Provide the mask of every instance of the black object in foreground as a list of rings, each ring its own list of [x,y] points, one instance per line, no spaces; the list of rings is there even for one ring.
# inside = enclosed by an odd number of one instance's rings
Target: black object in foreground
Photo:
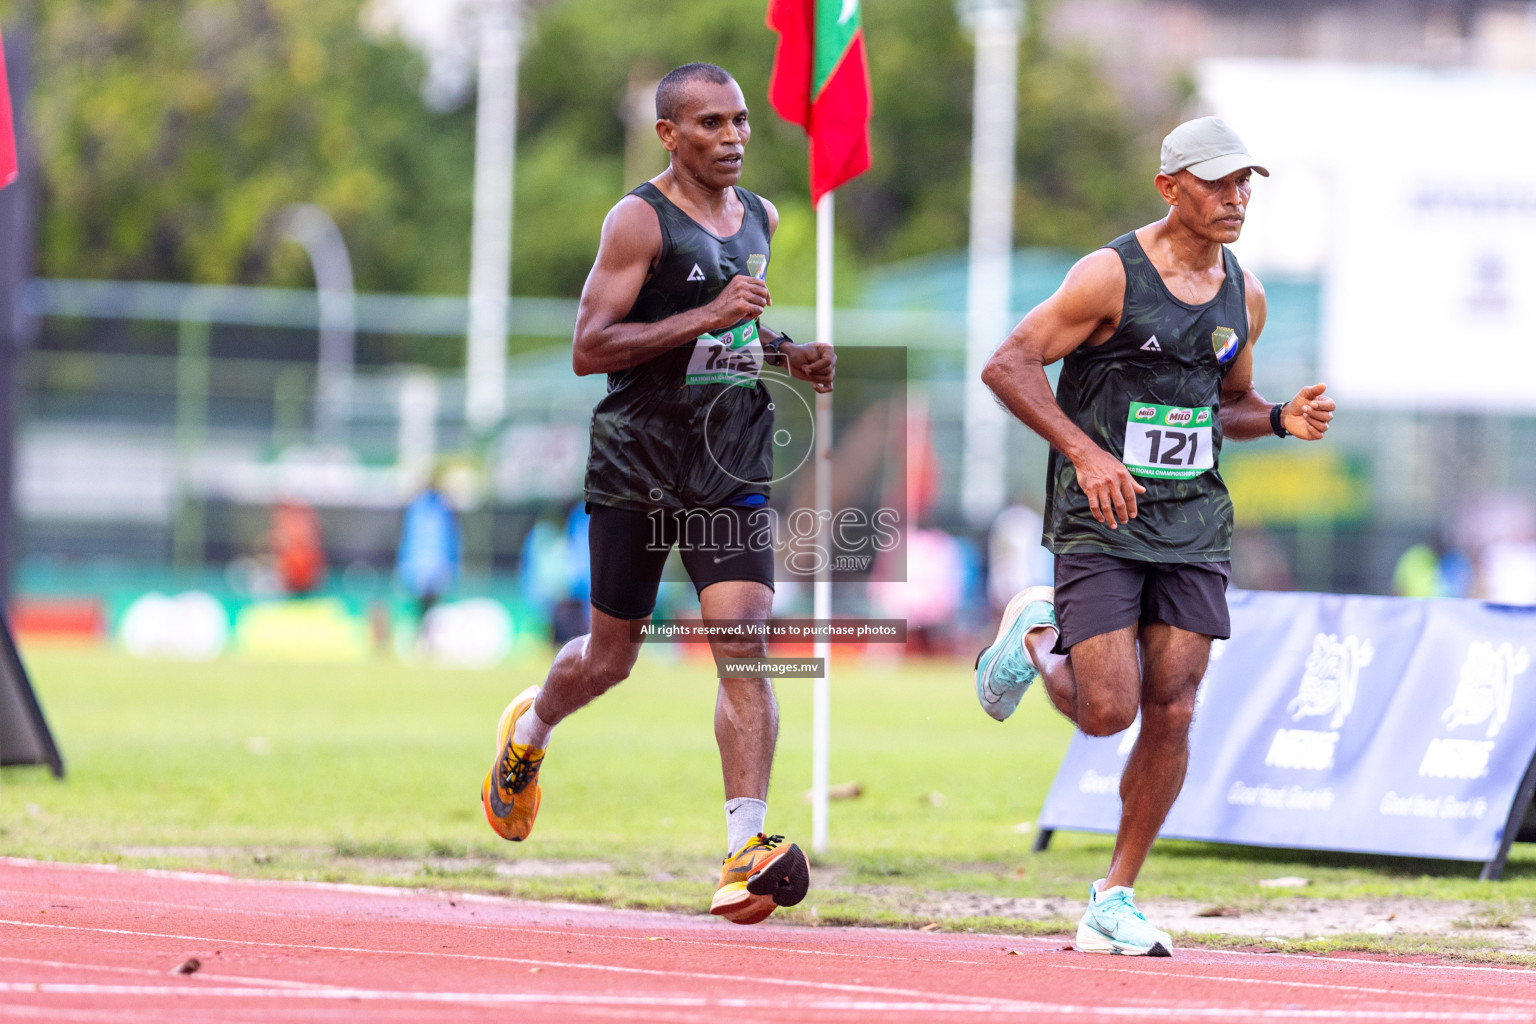
[[[64,771],[63,762],[32,688],[9,626],[8,615],[0,613],[0,766],[42,764],[48,765],[56,777],[62,778]]]

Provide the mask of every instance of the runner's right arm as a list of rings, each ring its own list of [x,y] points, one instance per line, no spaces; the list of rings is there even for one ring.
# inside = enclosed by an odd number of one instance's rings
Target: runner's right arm
[[[627,196],[611,210],[603,225],[599,251],[582,292],[574,333],[573,368],[578,375],[613,372],[633,367],[682,344],[692,342],[704,333],[729,328],[760,315],[771,300],[765,282],[741,275],[732,278],[718,296],[708,304],[653,323],[623,323],[662,252],[660,223],[651,207],[638,197]]]
[[[1118,253],[1100,248],[1076,263],[1057,292],[1027,315],[992,356],[982,373],[982,379],[1008,410],[1073,462],[1079,485],[1086,495],[1094,518],[1112,528],[1137,516],[1136,495],[1145,491],[1120,460],[1096,444],[1060,410],[1043,368],[1086,344],[1100,344],[1114,334],[1122,309],[1126,278]]]

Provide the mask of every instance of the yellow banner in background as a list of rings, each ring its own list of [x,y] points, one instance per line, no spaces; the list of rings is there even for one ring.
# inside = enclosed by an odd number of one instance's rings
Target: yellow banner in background
[[[1354,521],[1367,518],[1371,508],[1370,483],[1362,461],[1326,449],[1244,453],[1233,453],[1224,451],[1220,471],[1233,498],[1238,526],[1273,525],[1321,521]]]

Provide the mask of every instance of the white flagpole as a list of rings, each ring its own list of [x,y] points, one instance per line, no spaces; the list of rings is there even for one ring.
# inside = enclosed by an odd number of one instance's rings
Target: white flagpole
[[[522,0],[482,0],[480,28],[468,332],[466,346],[466,422],[474,438],[490,433],[505,413],[507,322],[510,300],[510,272],[516,132],[517,85],[522,31]]]
[[[981,372],[992,353],[1011,329],[1010,306],[1019,24],[1022,13],[1020,0],[959,0],[961,20],[973,31],[976,49],[973,100],[972,176],[967,309],[968,338],[966,359],[961,504],[966,520],[975,528],[986,528],[1006,503],[1006,443],[1008,418],[981,380]]]
[[[828,841],[828,808],[830,721],[830,640],[823,637],[815,640],[813,656],[823,660],[824,672],[813,683],[812,849],[816,853],[826,852]],[[833,343],[833,193],[827,192],[817,204],[816,341],[827,344]],[[824,528],[830,521],[832,407],[830,394],[817,394],[815,403],[814,502],[819,521]],[[822,550],[823,556],[813,586],[813,619],[819,623],[831,619],[830,538]]]

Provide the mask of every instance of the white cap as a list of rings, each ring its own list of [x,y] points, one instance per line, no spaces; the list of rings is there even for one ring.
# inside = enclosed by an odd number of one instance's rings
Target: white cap
[[[1270,176],[1267,169],[1255,163],[1237,134],[1219,118],[1208,116],[1184,122],[1168,134],[1162,143],[1160,173],[1170,175],[1180,170],[1187,170],[1198,178],[1209,181],[1217,181],[1236,171],[1249,168],[1265,176]]]

